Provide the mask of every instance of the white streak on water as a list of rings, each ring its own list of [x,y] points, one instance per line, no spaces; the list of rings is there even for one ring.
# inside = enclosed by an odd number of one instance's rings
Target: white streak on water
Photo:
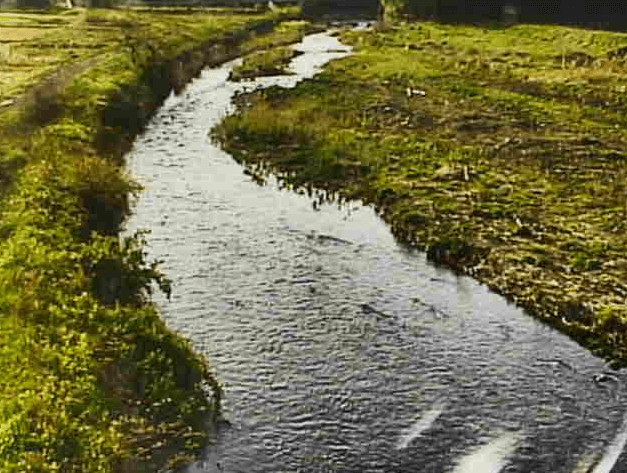
[[[425,431],[430,428],[434,421],[438,418],[445,408],[444,403],[433,407],[422,415],[416,422],[402,432],[396,447],[398,450],[406,448],[411,442]]]
[[[614,440],[607,449],[606,453],[601,462],[597,464],[592,473],[610,473],[610,472],[616,463],[620,455],[624,449],[627,442],[627,413],[626,413],[618,433]]]
[[[571,473],[589,473],[592,471],[592,467],[596,464],[600,456],[599,454],[595,453],[590,453],[592,454],[587,454],[580,458],[577,464]]]
[[[463,457],[458,463],[453,473],[498,473],[509,462],[508,458],[518,446],[520,439],[520,435],[515,433],[507,433]]]

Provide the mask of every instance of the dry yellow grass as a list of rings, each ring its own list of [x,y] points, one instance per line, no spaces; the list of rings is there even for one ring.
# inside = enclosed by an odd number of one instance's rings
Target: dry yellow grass
[[[85,14],[81,11],[58,15],[17,13],[5,12],[0,13],[0,102],[5,102],[22,94],[29,87],[51,72],[72,57],[72,51],[66,47],[72,41],[72,37],[79,37],[85,25]]]
[[[50,33],[50,29],[46,28],[36,28],[20,27],[0,25],[0,42],[5,43],[9,43],[35,39]]]

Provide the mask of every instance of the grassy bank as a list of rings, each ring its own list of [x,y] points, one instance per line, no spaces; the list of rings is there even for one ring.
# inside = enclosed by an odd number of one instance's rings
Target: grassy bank
[[[267,50],[255,52],[244,58],[242,64],[235,67],[230,75],[230,80],[238,81],[263,76],[279,75],[288,73],[286,67],[293,58],[299,53],[288,46],[280,46]]]
[[[288,45],[298,42],[306,34],[320,31],[323,27],[302,20],[286,22],[280,25],[270,34],[247,41],[245,47],[252,52],[244,57],[242,63],[234,68],[229,78],[236,81],[263,76],[281,75],[289,73],[286,67],[292,59],[300,54]]]
[[[142,235],[121,239],[118,235],[139,187],[124,171],[122,155],[151,114],[172,89],[178,90],[206,64],[221,62],[238,53],[238,45],[256,35],[250,30],[268,31],[291,11],[248,13],[221,11],[156,11],[97,10],[59,15],[0,15],[0,35],[6,55],[0,58],[0,97],[0,175],[2,182],[0,233],[0,371],[0,472],[65,472],[152,471],[183,462],[200,449],[219,413],[221,389],[206,360],[184,339],[166,327],[150,298],[154,286],[168,293],[171,285],[155,264],[146,260]],[[7,22],[19,33],[6,43]]]
[[[477,278],[545,322],[561,330],[617,366],[627,365],[627,235],[627,128],[626,99],[627,35],[554,26],[521,25],[506,29],[426,23],[397,24],[384,31],[346,32],[343,39],[356,47],[356,55],[331,64],[321,75],[290,90],[272,89],[239,97],[240,113],[227,119],[213,132],[226,148],[251,167],[278,172],[295,186],[314,186],[373,203],[400,238],[426,250],[431,260]]]

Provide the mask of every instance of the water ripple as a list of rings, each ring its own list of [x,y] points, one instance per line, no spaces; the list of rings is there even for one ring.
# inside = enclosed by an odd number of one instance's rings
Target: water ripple
[[[298,57],[299,75],[282,78],[265,78],[253,83],[233,84],[226,81],[232,64],[206,71],[180,95],[169,97],[127,159],[140,181],[148,183],[127,230],[150,227],[149,251],[173,280],[173,300],[158,299],[169,325],[191,338],[197,347],[209,356],[225,386],[224,409],[233,426],[221,429],[216,443],[208,448],[202,461],[190,467],[189,472],[451,472],[552,472],[591,471],[605,473],[625,462],[624,392],[620,373],[616,382],[605,381],[606,366],[567,338],[533,320],[475,282],[429,265],[424,255],[398,245],[374,212],[356,203],[342,206],[323,204],[314,212],[309,197],[279,190],[279,183],[269,178],[267,188],[256,185],[228,155],[209,142],[206,131],[232,109],[233,93],[274,83],[291,87],[304,76],[311,76],[327,59],[347,53],[325,53],[325,48],[339,49],[338,41],[319,34],[305,41],[309,52]]]

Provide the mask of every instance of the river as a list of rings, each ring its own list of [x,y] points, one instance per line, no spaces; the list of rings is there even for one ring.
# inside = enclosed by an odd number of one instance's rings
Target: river
[[[230,156],[210,142],[207,131],[234,108],[230,101],[236,92],[276,84],[290,88],[329,60],[350,54],[336,39],[324,33],[310,36],[297,47],[305,53],[294,60],[295,75],[235,84],[227,80],[234,63],[206,70],[179,95],[168,98],[126,158],[131,171],[146,187],[126,230],[150,229],[148,256],[163,261],[162,268],[174,282],[172,300],[158,299],[168,324],[191,339],[210,359],[225,386],[224,415],[231,422],[221,424],[216,440],[187,472],[432,472],[436,473],[559,472],[606,473],[627,471],[627,455],[622,453],[627,437],[624,378],[566,337],[536,321],[468,277],[457,276],[426,261],[425,255],[399,244],[373,210],[358,203],[313,205],[309,196],[285,189],[274,178],[259,186]]]

